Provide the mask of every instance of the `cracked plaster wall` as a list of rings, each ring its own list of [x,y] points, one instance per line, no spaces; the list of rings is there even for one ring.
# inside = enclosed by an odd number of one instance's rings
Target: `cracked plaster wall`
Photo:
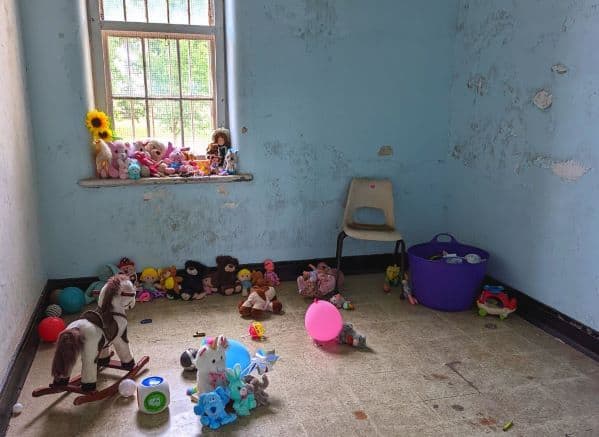
[[[254,182],[245,183],[99,189],[82,189],[75,182],[92,174],[88,135],[81,121],[91,104],[86,53],[87,30],[80,8],[70,0],[39,1],[24,0],[20,3],[26,28],[24,39],[39,173],[40,206],[43,218],[44,252],[50,278],[93,275],[100,265],[128,255],[140,266],[179,264],[191,257],[212,265],[217,254],[235,254],[242,263],[260,261],[267,257],[285,260],[333,256],[349,179],[354,176],[389,177],[394,181],[397,219],[410,244],[423,240],[444,223],[443,195],[436,189],[443,184],[446,153],[452,47],[456,11],[456,1],[413,0],[407,1],[380,0],[374,6],[360,0],[226,1],[228,74],[230,125],[235,144],[239,146],[241,170],[254,173]],[[378,253],[393,250],[388,244],[348,241],[346,254]],[[391,152],[378,156],[381,146],[391,146]]]
[[[450,136],[447,186],[448,228],[458,236],[491,251],[490,273],[531,296],[594,328],[599,330],[599,274],[595,265],[599,254],[599,212],[594,199],[598,191],[599,137],[599,58],[593,54],[599,33],[599,2],[588,0],[540,0],[520,1],[490,0],[460,0],[459,5],[455,51],[455,70],[452,83]]]

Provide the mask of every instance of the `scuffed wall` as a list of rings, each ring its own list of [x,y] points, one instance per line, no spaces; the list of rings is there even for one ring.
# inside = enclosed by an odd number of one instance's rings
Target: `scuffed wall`
[[[229,104],[232,134],[240,150],[241,170],[255,174],[253,183],[211,184],[142,188],[82,189],[76,182],[92,173],[87,134],[81,120],[91,106],[85,56],[87,30],[71,0],[38,1],[24,0],[21,4],[26,27],[25,44],[39,166],[41,202],[49,276],[53,278],[92,275],[100,265],[126,255],[137,261],[140,266],[178,264],[191,257],[212,265],[217,254],[230,253],[244,262],[256,262],[268,257],[284,260],[333,256],[348,182],[352,176],[391,177],[394,183],[398,225],[411,243],[427,238],[445,221],[441,191],[446,145],[456,2],[427,0],[365,2],[356,0],[226,1]],[[390,252],[388,245],[349,241],[346,254]]]
[[[41,252],[39,243],[36,175],[25,84],[25,66],[22,55],[21,34],[16,0],[0,0],[0,82],[2,89],[0,96],[0,128],[3,159],[3,165],[0,174],[0,252],[2,261],[0,265],[0,333],[0,386],[4,386],[6,374],[44,285],[45,273],[41,260]]]
[[[460,0],[455,51],[456,69],[452,85],[450,139],[448,154],[449,184],[447,188],[449,228],[461,237],[490,250],[493,256],[490,273],[537,299],[594,328],[599,330],[599,276],[596,265],[599,254],[599,213],[595,201],[599,180],[599,122],[599,57],[594,55],[599,31],[599,8],[594,0],[539,0],[507,2],[503,0]]]

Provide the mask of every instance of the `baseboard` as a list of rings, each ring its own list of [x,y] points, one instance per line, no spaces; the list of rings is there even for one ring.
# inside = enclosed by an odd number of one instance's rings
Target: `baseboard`
[[[0,436],[5,435],[7,430],[12,412],[12,407],[16,403],[29,371],[39,343],[39,337],[37,331],[37,326],[41,316],[45,308],[49,293],[53,289],[58,287],[52,281],[48,281],[41,294],[36,305],[35,309],[30,318],[24,335],[21,340],[9,368],[4,384],[1,389],[0,396]]]
[[[516,289],[493,278],[488,276],[485,282],[499,284],[505,287],[507,292],[518,300],[518,305],[517,314],[526,320],[588,356],[599,362],[599,332],[544,304]]]

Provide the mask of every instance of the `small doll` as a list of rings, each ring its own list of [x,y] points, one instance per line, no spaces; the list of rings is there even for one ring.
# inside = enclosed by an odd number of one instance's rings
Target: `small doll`
[[[418,303],[417,299],[413,296],[409,282],[409,277],[407,272],[404,273],[404,278],[402,281],[402,293],[400,294],[400,298],[402,299],[406,299],[408,300],[410,304],[414,305],[418,304]]]
[[[385,282],[383,286],[383,291],[387,293],[391,291],[391,286],[398,286],[400,282],[400,267],[395,264],[387,267],[386,269]]]
[[[212,142],[208,145],[207,150],[207,156],[210,160],[215,155],[219,157],[219,165],[223,163],[227,153],[231,147],[230,134],[229,130],[224,128],[219,128],[213,131],[212,138]]]
[[[252,286],[251,276],[251,272],[247,269],[242,269],[237,273],[237,277],[241,284],[242,288],[242,296],[244,297],[248,296],[250,290]]]
[[[237,170],[237,153],[232,151],[233,150],[229,150],[226,155],[224,161],[224,172],[229,175],[231,175],[236,174]]]
[[[265,271],[264,277],[272,286],[276,286],[280,285],[280,280],[278,276],[275,271],[275,266],[274,262],[270,259],[266,259],[263,263]]]
[[[165,293],[161,291],[156,288],[156,284],[159,280],[159,276],[158,272],[155,268],[150,267],[144,268],[139,278],[140,283],[137,294],[136,300],[140,302],[146,302],[157,298],[164,297]]]
[[[221,172],[220,167],[220,159],[218,155],[213,155],[210,159],[210,174],[218,174]]]
[[[135,265],[133,261],[126,257],[122,257],[117,266],[122,273],[128,276],[131,281],[134,285],[137,285],[138,281]]]

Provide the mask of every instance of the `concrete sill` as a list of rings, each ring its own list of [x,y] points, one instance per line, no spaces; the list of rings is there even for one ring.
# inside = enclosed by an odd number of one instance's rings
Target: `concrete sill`
[[[136,180],[128,179],[107,179],[91,178],[79,180],[78,183],[81,187],[90,188],[116,187],[121,186],[136,186],[159,185],[191,184],[204,183],[217,183],[240,182],[248,182],[253,180],[253,174],[235,174],[237,175],[218,176],[214,175],[210,176],[176,177],[159,177],[141,178]]]

